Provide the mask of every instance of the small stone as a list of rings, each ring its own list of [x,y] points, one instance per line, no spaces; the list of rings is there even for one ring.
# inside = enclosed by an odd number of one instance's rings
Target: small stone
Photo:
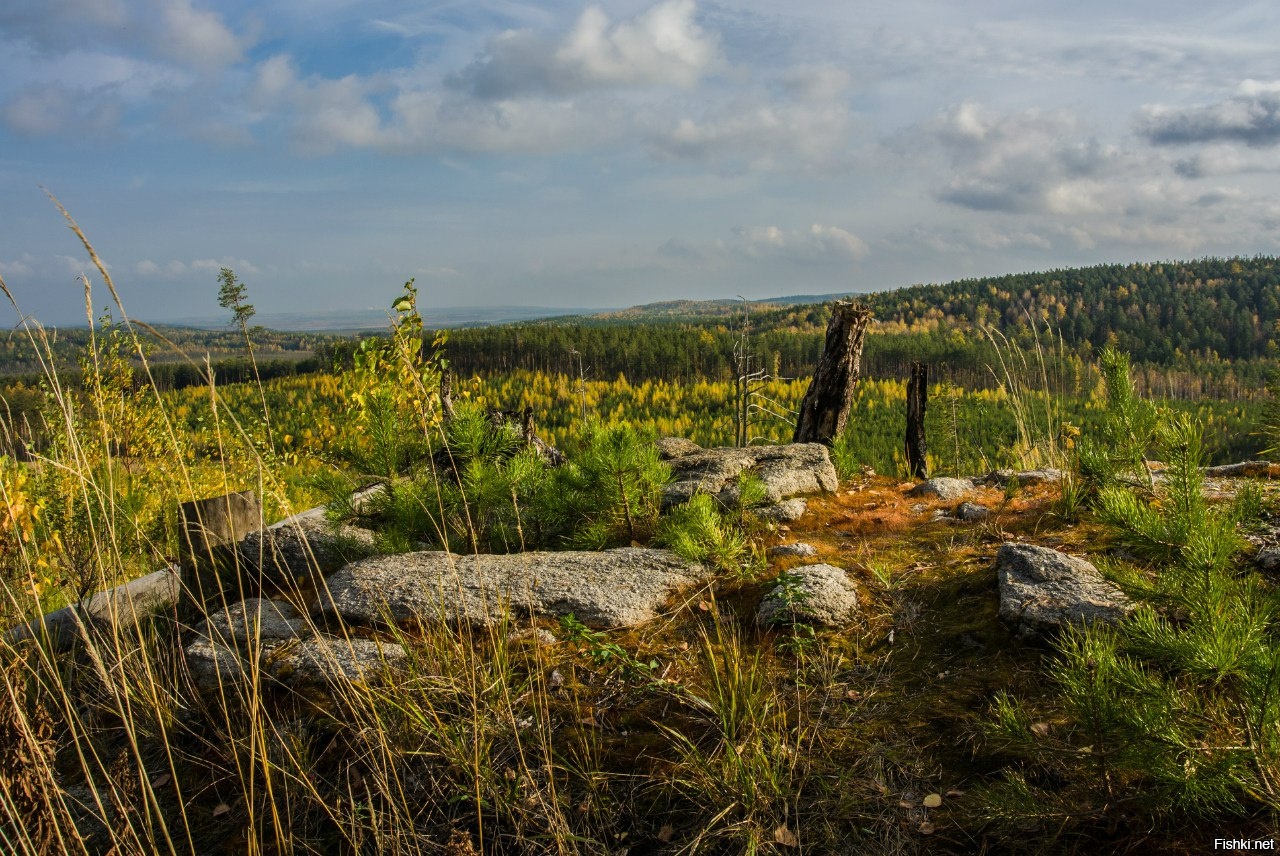
[[[1254,560],[1255,565],[1263,572],[1272,573],[1280,572],[1280,549],[1272,548],[1260,550]]]
[[[523,643],[532,645],[549,646],[557,644],[558,639],[552,632],[544,628],[538,627],[536,628],[527,628],[513,631],[507,636],[507,640],[512,643]]]
[[[661,437],[655,443],[662,460],[671,460],[689,454],[702,451],[702,447],[688,439],[677,437]]]
[[[844,570],[827,564],[817,564],[797,568],[784,575],[787,579],[775,586],[763,599],[758,610],[758,620],[763,624],[798,622],[840,627],[851,619],[858,609],[857,586],[848,577]]]
[[[990,509],[982,505],[967,501],[960,504],[955,511],[955,516],[960,520],[967,522],[976,522],[987,518],[990,514]]]
[[[781,544],[768,548],[767,555],[771,559],[798,557],[805,558],[815,556],[818,551],[814,545],[801,542],[789,544]]]
[[[916,486],[909,491],[909,496],[931,498],[943,501],[953,501],[959,499],[974,490],[974,484],[971,480],[945,477],[935,477],[928,480]]]

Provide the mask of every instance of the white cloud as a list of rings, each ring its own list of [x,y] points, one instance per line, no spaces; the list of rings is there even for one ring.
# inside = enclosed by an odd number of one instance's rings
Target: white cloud
[[[664,0],[632,19],[614,23],[599,6],[586,7],[570,31],[556,38],[530,30],[510,30],[492,39],[485,54],[450,81],[453,86],[482,98],[504,99],[534,93],[561,95],[603,88],[668,86],[688,89],[723,62],[717,39],[703,31],[695,21],[696,8],[693,0]]]
[[[752,258],[781,258],[793,261],[809,263],[846,263],[862,259],[870,252],[865,242],[856,235],[840,227],[814,223],[806,230],[785,230],[773,225],[736,228],[734,232],[736,240],[733,249]]]
[[[63,54],[87,47],[108,52],[141,53],[152,58],[162,58],[180,65],[206,69],[220,68],[239,60],[254,40],[251,35],[235,33],[217,12],[198,8],[189,0],[7,0],[0,7],[0,30],[12,40],[24,40],[44,51]]]
[[[123,108],[119,100],[109,88],[85,92],[73,90],[57,84],[37,84],[25,88],[0,108],[0,119],[7,127],[24,135],[39,136],[71,131],[84,132],[114,127],[118,122]]]
[[[950,172],[935,190],[935,196],[942,201],[974,210],[1014,212],[1056,211],[1060,213],[1079,212],[1090,208],[1100,182],[1131,164],[1129,156],[1114,145],[1104,144],[1086,133],[1074,113],[1065,110],[1049,111],[1032,110],[1002,115],[972,102],[948,110],[923,130],[934,146],[941,149],[949,162]]]
[[[217,273],[224,267],[234,269],[238,275],[257,275],[262,271],[249,260],[229,257],[224,257],[219,259],[200,259],[189,262],[187,266],[192,273]]]

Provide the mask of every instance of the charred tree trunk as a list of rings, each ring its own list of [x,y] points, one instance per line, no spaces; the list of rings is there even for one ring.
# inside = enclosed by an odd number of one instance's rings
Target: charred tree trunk
[[[855,386],[860,377],[860,365],[865,332],[871,318],[871,310],[859,304],[837,302],[827,329],[824,347],[809,387],[802,402],[793,438],[794,442],[819,442],[829,446],[843,430],[846,424]]]
[[[925,418],[928,390],[928,367],[920,362],[913,362],[907,387],[906,418],[906,456],[909,469],[914,478],[927,479]]]

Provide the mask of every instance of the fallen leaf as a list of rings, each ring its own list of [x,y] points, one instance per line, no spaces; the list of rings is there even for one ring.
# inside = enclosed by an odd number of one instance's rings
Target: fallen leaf
[[[657,833],[657,839],[663,843],[669,843],[672,839],[674,835],[674,828],[669,824],[664,824]]]
[[[227,813],[230,811],[230,806],[224,803],[221,803],[213,809],[212,816],[217,817]]]
[[[799,841],[795,834],[784,824],[780,824],[773,832],[773,836],[776,843],[785,847],[798,847]]]
[[[950,789],[946,791],[945,797],[950,798],[957,798],[963,796],[965,792],[961,790],[955,789]]]
[[[932,834],[936,830],[935,824],[929,821],[922,821],[918,828],[920,833],[926,835]]]
[[[150,782],[152,788],[159,788],[169,783],[172,779],[171,774],[165,773],[160,775]]]
[[[943,801],[942,796],[937,793],[931,793],[924,797],[922,803],[925,808],[929,808],[931,809],[940,807]]]
[[[1050,724],[1043,722],[1031,724],[1030,731],[1037,736],[1042,737],[1046,737],[1050,732]]]
[[[908,800],[904,799],[900,800],[898,804],[900,808],[907,809],[913,809],[917,807],[916,801],[912,800]]]

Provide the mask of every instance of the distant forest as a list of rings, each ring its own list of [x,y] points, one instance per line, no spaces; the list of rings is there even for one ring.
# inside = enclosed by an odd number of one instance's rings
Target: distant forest
[[[991,385],[1000,357],[995,343],[1005,337],[1025,348],[1050,346],[1059,361],[1088,362],[1099,347],[1113,345],[1129,352],[1139,370],[1139,383],[1155,395],[1231,397],[1259,389],[1280,360],[1276,334],[1280,319],[1280,258],[1255,257],[1088,267],[973,279],[851,296],[872,308],[876,319],[864,354],[864,375],[902,378],[913,359],[936,366],[936,376],[970,387]],[[759,365],[778,377],[800,377],[812,371],[830,312],[830,304],[745,304],[739,309],[722,303],[657,304],[607,316],[560,319],[450,331],[448,358],[458,375],[488,375],[519,369],[610,379],[686,381],[701,378],[724,380],[734,373],[734,352],[744,320],[749,324],[750,351]],[[348,365],[357,339],[347,336],[258,330],[253,337],[263,379]],[[247,380],[252,376],[238,332],[165,328],[161,333],[189,354],[209,354],[221,383]],[[200,383],[200,368],[179,362],[169,346],[157,340],[152,344],[156,385],[169,389]],[[40,365],[24,335],[16,331],[0,341],[0,372],[9,376],[38,374]],[[87,330],[57,330],[54,349],[61,368],[74,370]]]

